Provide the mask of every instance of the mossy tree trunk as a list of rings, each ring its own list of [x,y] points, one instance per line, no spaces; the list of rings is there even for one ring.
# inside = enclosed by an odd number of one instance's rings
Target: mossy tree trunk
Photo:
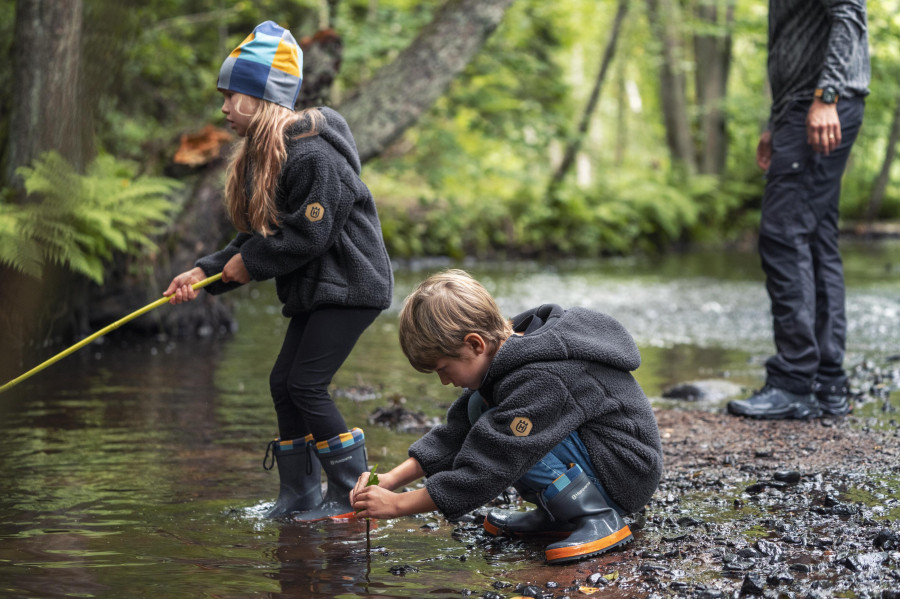
[[[490,35],[498,26],[513,0],[448,0],[438,11],[431,22],[396,59],[376,72],[372,79],[358,89],[338,107],[347,120],[353,132],[363,162],[375,157],[402,135],[405,130],[417,122],[423,113],[437,100],[477,53]]]

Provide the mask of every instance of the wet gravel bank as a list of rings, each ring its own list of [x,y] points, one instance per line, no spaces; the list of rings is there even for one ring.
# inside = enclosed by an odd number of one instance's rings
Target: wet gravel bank
[[[569,565],[545,566],[541,539],[494,538],[485,534],[481,523],[490,508],[533,509],[515,497],[502,497],[453,526],[452,538],[467,548],[467,557],[488,562],[495,573],[489,588],[460,588],[460,595],[486,599],[610,597],[659,598],[776,597],[814,599],[832,597],[900,599],[900,430],[896,391],[900,386],[899,358],[891,358],[886,365],[861,364],[852,370],[851,381],[856,409],[853,415],[805,421],[764,421],[730,416],[720,407],[690,401],[691,408],[669,407],[655,409],[664,447],[664,480],[645,511],[629,519],[635,541],[606,554]],[[522,569],[522,559],[535,565]]]
[[[522,552],[537,565],[525,573],[518,569],[512,579],[495,581],[493,589],[460,591],[488,599],[519,597],[693,597],[704,598],[750,596],[781,597],[900,597],[900,432],[896,424],[877,430],[852,416],[807,422],[744,420],[726,414],[669,408],[656,413],[664,442],[666,477],[645,513],[637,516],[633,524],[635,541],[616,551],[569,566],[542,566],[541,542],[490,538],[481,531],[481,513],[472,514],[472,522],[458,525],[453,537],[501,561],[512,552]]]

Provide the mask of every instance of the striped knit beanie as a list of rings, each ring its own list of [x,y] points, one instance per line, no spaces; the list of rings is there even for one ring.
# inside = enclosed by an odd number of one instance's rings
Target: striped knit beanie
[[[217,83],[217,88],[239,93],[269,101],[293,110],[302,81],[302,52],[297,42],[290,32],[271,21],[267,21],[257,26],[253,31],[225,60],[221,68]]]

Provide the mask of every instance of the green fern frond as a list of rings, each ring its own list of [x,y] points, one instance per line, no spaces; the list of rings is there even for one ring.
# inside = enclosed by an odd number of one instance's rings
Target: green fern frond
[[[105,261],[110,259],[115,252],[138,254],[155,246],[152,236],[160,231],[162,225],[174,216],[177,206],[171,195],[182,185],[174,180],[161,177],[137,177],[137,166],[133,162],[117,160],[110,156],[100,156],[89,166],[85,175],[80,175],[56,152],[47,152],[29,166],[16,169],[23,178],[26,192],[32,201],[18,206],[0,198],[0,262],[39,278],[42,265],[47,263],[58,264],[102,284]]]

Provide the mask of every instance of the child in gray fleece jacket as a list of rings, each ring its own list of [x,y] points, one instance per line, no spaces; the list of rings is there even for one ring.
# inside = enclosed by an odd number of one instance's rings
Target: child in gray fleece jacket
[[[350,497],[360,516],[393,517],[437,509],[453,520],[493,499],[511,485],[538,508],[527,512],[490,512],[484,522],[485,529],[493,535],[555,533],[566,538],[545,548],[548,563],[564,563],[595,555],[632,540],[631,532],[621,516],[642,509],[656,490],[662,473],[662,453],[657,423],[648,400],[630,372],[640,366],[640,353],[629,333],[614,318],[590,310],[545,304],[506,321],[486,289],[462,270],[450,270],[428,278],[407,298],[400,315],[400,342],[405,355],[416,370],[437,373],[443,383],[464,388],[462,394],[450,408],[445,422],[411,445],[408,459],[391,471],[379,475],[379,485],[367,487],[368,473],[362,473]],[[390,492],[426,475],[425,489],[399,493]]]
[[[367,469],[363,430],[349,427],[328,393],[329,384],[363,332],[392,301],[393,276],[372,194],[360,178],[361,165],[354,139],[344,117],[326,106],[294,112],[302,77],[302,51],[291,33],[271,20],[260,24],[223,62],[216,85],[223,96],[222,113],[241,141],[229,167],[226,182],[227,209],[238,233],[225,248],[198,259],[194,268],[175,277],[164,293],[174,305],[197,298],[193,284],[221,271],[221,280],[204,288],[211,294],[223,293],[253,281],[274,280],[284,316],[291,319],[269,380],[280,436],[269,443],[263,463],[268,470],[278,463],[279,494],[267,517],[316,520],[350,514],[349,494],[360,473]],[[324,469],[328,480],[327,493],[323,496],[320,476]]]

